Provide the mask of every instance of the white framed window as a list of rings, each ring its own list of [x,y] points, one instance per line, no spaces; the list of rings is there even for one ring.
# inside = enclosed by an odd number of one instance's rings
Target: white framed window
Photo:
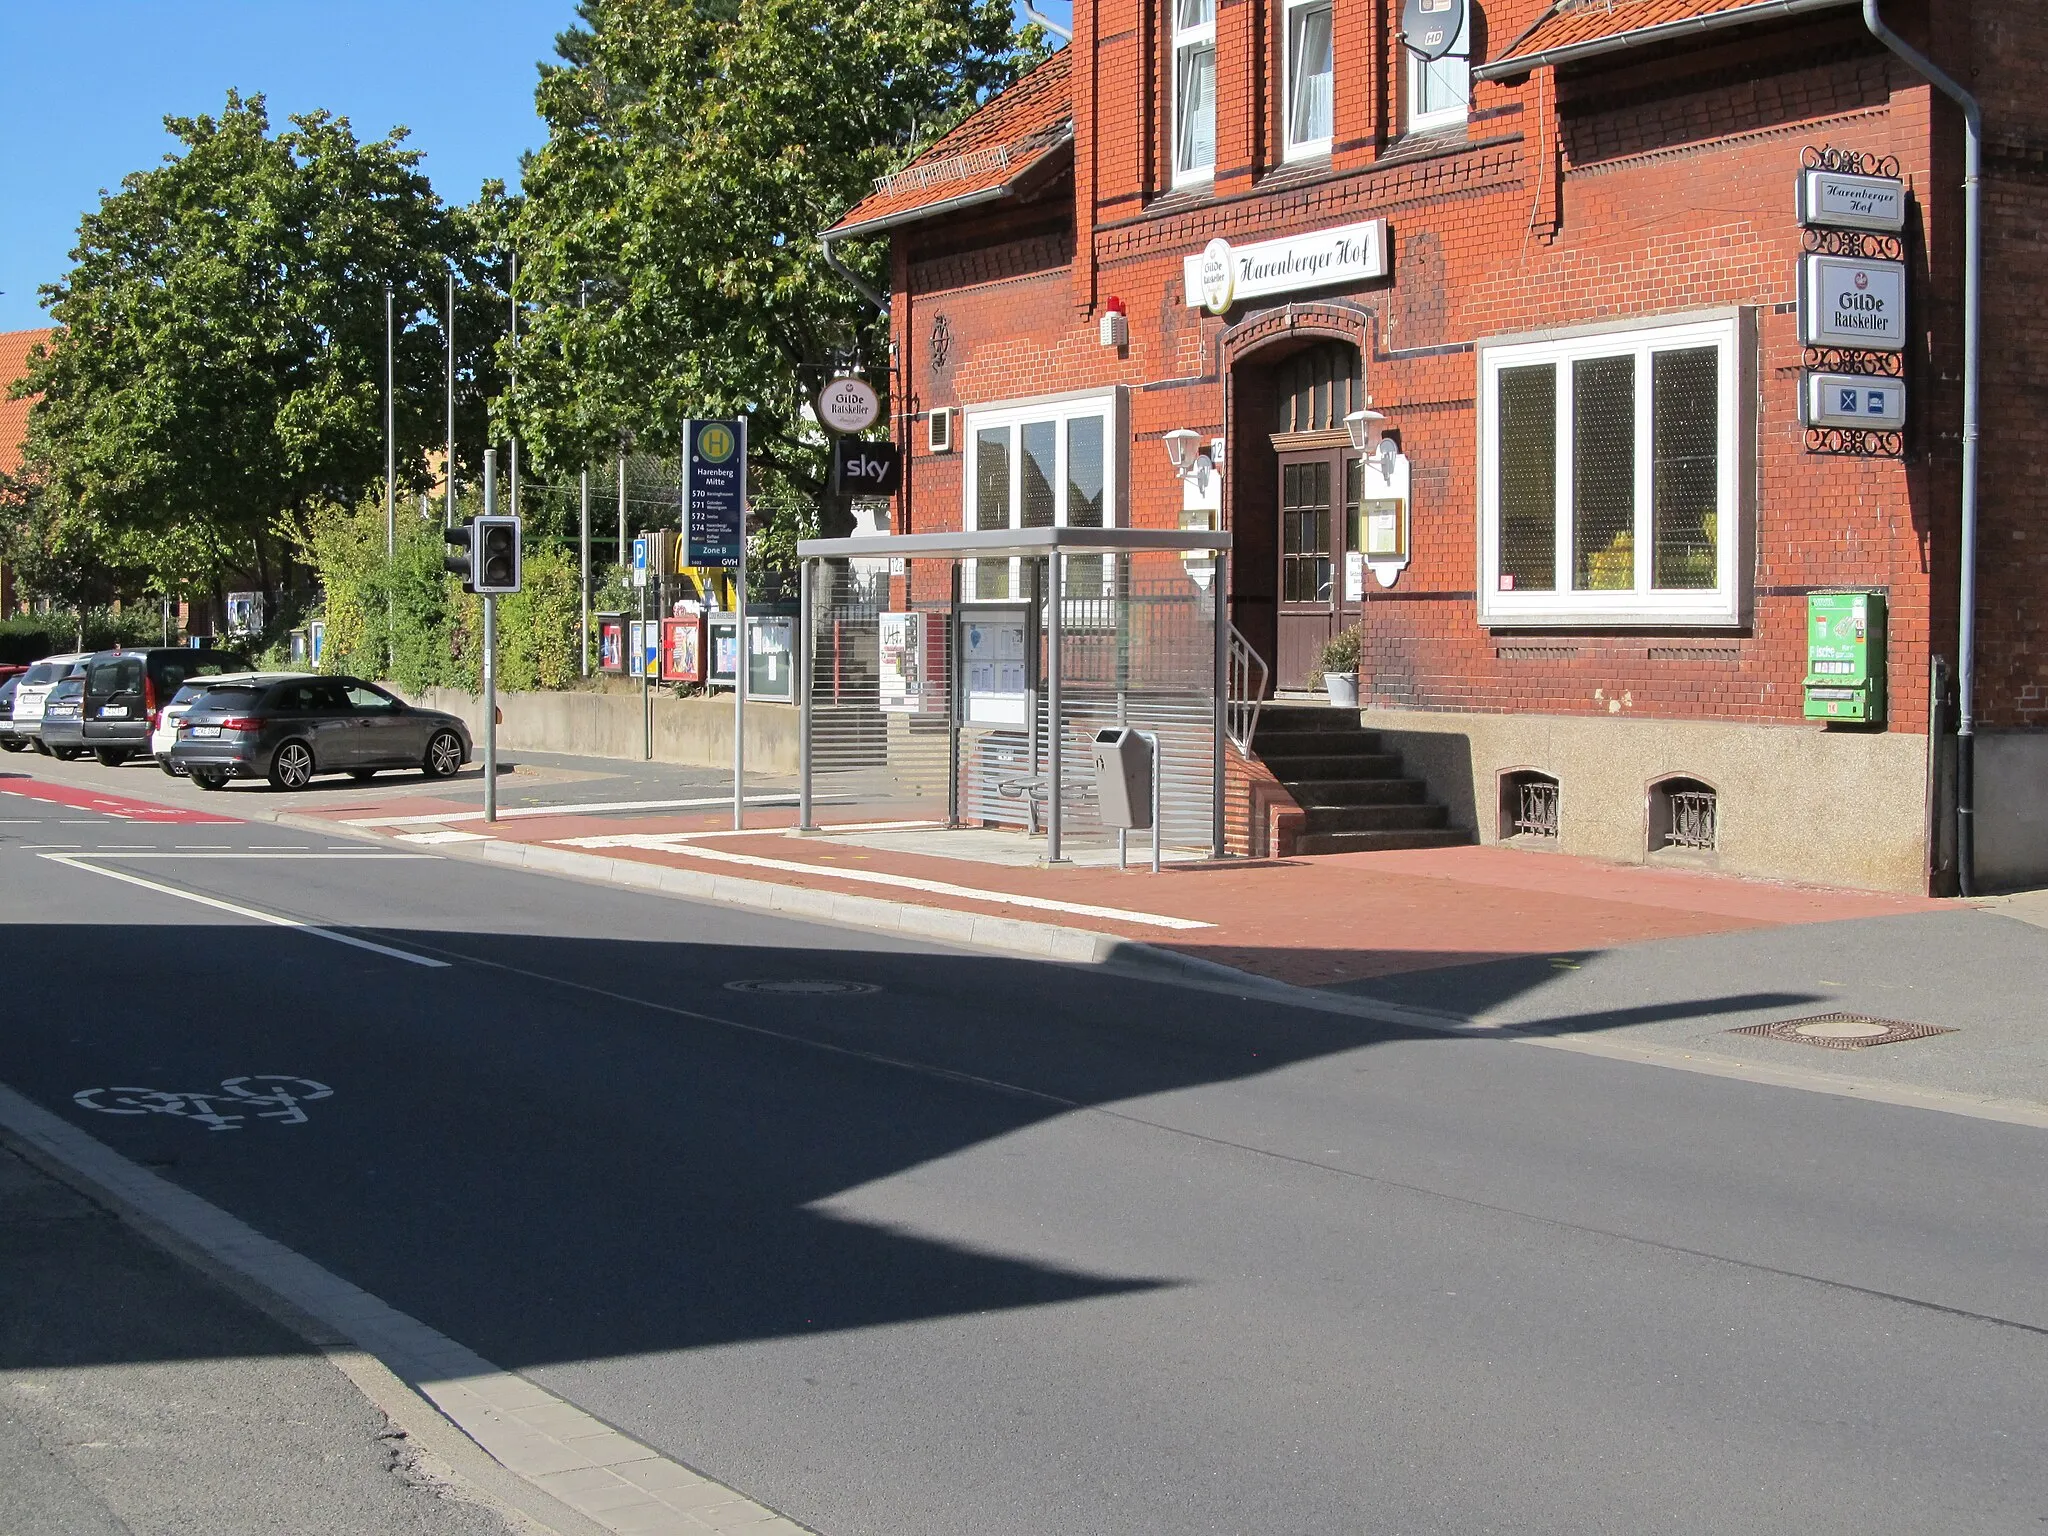
[[[1543,338],[1484,343],[1479,351],[1480,618],[1490,625],[1730,625],[1741,622],[1740,553],[1745,544],[1749,422],[1744,406],[1749,327],[1740,311],[1624,329],[1610,327]]]
[[[1415,133],[1464,123],[1469,113],[1471,2],[1467,1],[1457,37],[1449,53],[1437,60],[1425,60],[1410,52],[1408,56],[1407,129]]]
[[[1118,526],[1127,420],[1122,390],[1114,390],[968,408],[966,413],[963,527],[967,530]],[[1024,601],[1027,596],[1018,559],[965,561],[962,575],[964,595],[976,601]],[[1111,557],[1077,554],[1066,559],[1068,596],[1101,596],[1110,592]]]
[[[1291,161],[1329,154],[1332,146],[1334,93],[1333,0],[1287,0],[1285,11],[1284,79],[1284,159]]]
[[[1208,182],[1214,175],[1216,122],[1215,79],[1216,51],[1215,0],[1167,0],[1173,15],[1173,94],[1172,99],[1173,185],[1177,187]]]

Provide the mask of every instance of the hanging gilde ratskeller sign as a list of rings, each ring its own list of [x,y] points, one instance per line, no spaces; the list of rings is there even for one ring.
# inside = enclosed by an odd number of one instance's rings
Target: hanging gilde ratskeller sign
[[[1425,61],[1433,61],[1443,58],[1453,50],[1464,26],[1467,0],[1405,0],[1402,15],[1404,42],[1409,51]]]

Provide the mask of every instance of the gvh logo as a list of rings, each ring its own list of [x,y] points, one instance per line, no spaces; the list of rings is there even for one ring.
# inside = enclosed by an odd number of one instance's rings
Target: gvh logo
[[[833,486],[839,494],[855,496],[883,496],[892,494],[899,488],[901,473],[900,451],[896,444],[840,437],[833,445]]]

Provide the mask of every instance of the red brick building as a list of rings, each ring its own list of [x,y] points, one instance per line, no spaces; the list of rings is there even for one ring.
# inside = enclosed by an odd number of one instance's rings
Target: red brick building
[[[26,434],[28,416],[33,399],[8,399],[14,384],[26,375],[28,355],[35,346],[49,340],[54,332],[48,328],[0,333],[0,474],[13,474],[20,468],[22,444]],[[12,615],[19,599],[11,572],[0,562],[0,617]]]
[[[1963,351],[1962,114],[1871,35],[1854,0],[1411,0],[1418,31],[1404,34],[1400,0],[1075,0],[1075,41],[850,210],[831,239],[889,238],[899,438],[909,451],[898,528],[933,530],[1047,519],[1171,526],[1218,515],[1234,535],[1231,620],[1285,689],[1305,686],[1331,633],[1359,626],[1364,720],[1473,834],[1628,860],[1709,857],[1728,870],[1900,888],[1943,885],[1952,855],[1952,711],[1933,690],[1956,662]],[[1985,887],[2048,875],[2048,655],[2035,643],[2048,564],[2048,396],[2035,349],[2048,341],[2048,9],[1983,0],[1886,0],[1885,20],[1979,95],[1986,126],[1977,861]],[[1871,592],[1884,599],[1882,725],[1807,719],[1809,594]],[[1816,165],[1895,178],[1899,231],[1801,227],[1802,171]],[[1672,845],[1673,794],[1713,794],[1712,853]],[[1843,420],[1804,421],[1806,391]],[[1549,794],[1549,826],[1514,825]],[[1448,23],[1431,60],[1408,46]],[[1812,374],[1873,375],[1824,391]]]

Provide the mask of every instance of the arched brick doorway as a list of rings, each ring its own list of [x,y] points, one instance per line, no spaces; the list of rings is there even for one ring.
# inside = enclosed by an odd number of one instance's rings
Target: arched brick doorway
[[[1296,305],[1253,316],[1222,334],[1222,365],[1226,379],[1227,479],[1225,522],[1235,537],[1232,571],[1232,621],[1271,667],[1275,688],[1301,688],[1314,671],[1322,644],[1352,618],[1344,593],[1344,556],[1355,519],[1357,457],[1349,445],[1343,418],[1366,404],[1362,346],[1369,312],[1336,302],[1314,306]]]

